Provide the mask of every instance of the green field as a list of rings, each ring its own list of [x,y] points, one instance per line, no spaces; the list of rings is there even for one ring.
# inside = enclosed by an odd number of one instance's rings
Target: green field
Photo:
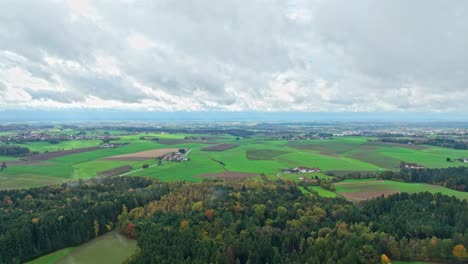
[[[311,189],[319,194],[319,196],[330,198],[335,198],[339,196],[334,192],[321,188],[323,187],[317,186],[312,186]]]
[[[68,248],[57,251],[32,261],[27,263],[32,264],[84,264],[91,263],[108,264],[121,263],[124,261],[134,253],[137,247],[135,240],[131,240],[115,232],[110,232],[87,243],[73,248]]]
[[[311,186],[312,190],[318,194],[319,196],[329,198],[337,198],[338,196],[337,194],[331,191],[326,190],[319,186]],[[299,190],[304,194],[311,194],[311,192],[310,192],[303,187],[302,186],[298,186]]]
[[[449,189],[445,187],[421,183],[409,183],[386,180],[366,179],[361,179],[357,180],[346,180],[335,184],[337,194],[338,193],[348,193],[371,192],[377,192],[394,191],[412,193],[425,192],[429,192],[434,194],[439,193],[450,196],[454,196],[460,199],[468,199],[468,192],[462,192]]]
[[[103,142],[100,140],[70,140],[68,141],[62,141],[56,144],[52,144],[46,141],[36,142],[30,142],[22,144],[17,144],[20,146],[27,147],[32,151],[36,151],[40,153],[63,150],[68,150],[73,149],[91,147],[98,146]]]

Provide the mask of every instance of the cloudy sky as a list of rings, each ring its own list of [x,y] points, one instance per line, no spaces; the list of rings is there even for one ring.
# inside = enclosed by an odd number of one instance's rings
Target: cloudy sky
[[[115,109],[145,111],[253,111],[374,112],[396,111],[403,112],[468,112],[468,1],[393,0],[389,1],[360,0],[356,1],[330,0],[200,0],[108,1],[92,0],[2,0],[0,4],[0,110],[33,109]]]

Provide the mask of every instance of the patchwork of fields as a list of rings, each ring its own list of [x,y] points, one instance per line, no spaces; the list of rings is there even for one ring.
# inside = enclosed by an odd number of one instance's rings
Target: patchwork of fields
[[[418,163],[428,167],[447,167],[455,165],[446,161],[447,156],[453,158],[468,156],[468,151],[426,146],[418,146],[373,142],[372,138],[358,137],[340,137],[328,140],[302,140],[292,141],[254,137],[237,139],[233,136],[227,135],[218,136],[179,134],[142,133],[138,134],[124,135],[112,143],[127,144],[116,148],[96,148],[86,152],[56,157],[28,165],[9,166],[6,170],[0,172],[0,188],[5,189],[33,187],[62,182],[69,180],[93,178],[100,172],[124,166],[132,166],[129,175],[153,177],[166,181],[182,180],[195,182],[202,181],[205,176],[228,178],[230,174],[235,178],[239,177],[261,175],[274,179],[278,177],[297,181],[300,175],[294,174],[283,174],[282,169],[300,166],[309,167],[318,167],[323,171],[350,172],[348,171],[371,172],[387,170],[396,170],[401,161]],[[81,141],[68,141],[52,144],[45,142],[32,142],[31,148],[42,153],[59,149],[70,150],[78,148],[90,148],[99,146],[102,142],[94,140],[85,140]],[[176,151],[182,148],[190,151],[188,162],[170,162],[158,163],[155,158],[167,152]],[[342,190],[347,188],[337,184],[337,190],[341,193],[351,193]],[[0,161],[18,160],[11,157],[0,157]],[[149,168],[141,169],[145,163]],[[118,131],[112,134],[118,135]]]

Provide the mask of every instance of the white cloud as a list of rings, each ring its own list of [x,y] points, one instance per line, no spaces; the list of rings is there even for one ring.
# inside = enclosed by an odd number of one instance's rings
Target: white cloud
[[[439,4],[419,0],[410,2],[402,0],[379,2],[364,0],[349,2],[335,0],[209,1],[205,0],[181,3],[176,1],[99,1],[72,0],[68,1],[13,1],[0,3],[0,92],[5,95],[0,97],[0,108],[28,108],[32,107],[129,109],[163,111],[187,110],[270,111],[468,111],[468,105],[464,104],[468,99],[468,54],[465,50],[468,45],[468,18],[462,11],[468,9],[468,3],[462,1]]]
[[[72,22],[74,22],[81,17],[88,19],[95,22],[101,19],[98,14],[96,10],[91,4],[88,0],[66,0],[67,3],[72,12],[71,11],[70,17]]]
[[[141,34],[131,34],[127,39],[127,41],[131,48],[138,50],[144,50],[156,47],[156,44],[147,37]]]
[[[100,73],[116,76],[120,75],[120,70],[118,66],[118,62],[117,59],[111,56],[97,56],[96,59],[96,67],[95,72]]]

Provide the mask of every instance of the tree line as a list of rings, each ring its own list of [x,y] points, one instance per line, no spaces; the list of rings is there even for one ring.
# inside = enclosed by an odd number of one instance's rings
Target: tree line
[[[376,176],[378,179],[391,180],[396,180],[408,182],[412,182],[425,183],[437,185],[444,186],[448,188],[460,191],[468,191],[468,167],[451,167],[449,168],[436,168],[432,169],[428,168],[424,169],[402,169],[399,171],[388,171],[377,174]]]
[[[19,146],[1,145],[0,148],[0,155],[3,156],[25,156],[29,154],[30,152],[29,148]]]
[[[379,141],[384,142],[393,143],[406,144],[410,143],[412,144],[416,144],[420,145],[420,144],[436,146],[463,150],[467,150],[468,148],[468,142],[453,139],[449,138],[438,137],[436,138],[426,138],[422,140],[411,139],[401,138],[386,137],[382,138],[379,138]]]

